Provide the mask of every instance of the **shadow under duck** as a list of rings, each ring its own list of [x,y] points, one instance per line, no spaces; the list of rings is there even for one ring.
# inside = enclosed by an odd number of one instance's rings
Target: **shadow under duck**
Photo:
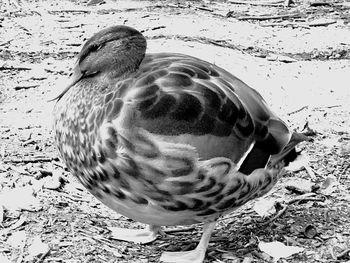
[[[284,122],[271,111],[259,93],[225,70],[210,63],[188,55],[169,53],[146,54],[146,40],[140,32],[128,26],[113,26],[98,32],[85,43],[80,53],[69,85],[58,98],[54,110],[54,124],[55,138],[61,157],[69,169],[92,194],[108,207],[129,218],[149,225],[149,229],[117,231],[118,239],[144,243],[153,242],[161,231],[160,226],[181,225],[204,223],[202,237],[195,250],[183,252],[164,252],[160,258],[165,262],[203,262],[210,237],[218,218],[232,211],[252,199],[262,196],[270,190],[284,171],[279,162],[288,152],[295,152],[294,146],[305,138],[292,134]],[[273,160],[271,168],[266,168],[269,160]]]

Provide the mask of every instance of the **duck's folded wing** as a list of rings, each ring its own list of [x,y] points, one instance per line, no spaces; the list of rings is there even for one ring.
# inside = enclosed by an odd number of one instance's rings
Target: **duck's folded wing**
[[[121,189],[126,196],[138,195],[149,202],[168,210],[177,211],[189,209],[203,212],[207,215],[233,207],[236,203],[224,198],[230,196],[245,201],[249,200],[250,194],[254,194],[251,187],[257,190],[257,182],[265,179],[265,169],[260,170],[251,178],[237,172],[236,159],[217,154],[205,159],[197,145],[190,141],[200,138],[202,144],[208,143],[209,138],[215,137],[213,147],[229,147],[235,156],[244,157],[255,141],[264,145],[263,149],[268,156],[282,150],[288,142],[291,135],[285,124],[271,112],[259,94],[229,73],[211,64],[191,57],[171,54],[147,55],[137,74],[117,83],[113,94],[105,96],[104,103],[113,102],[113,106],[105,106],[110,122],[105,122],[101,134],[102,149],[106,149],[111,165],[117,167],[118,174],[109,185],[113,188]],[[219,203],[221,198],[225,199],[218,210],[210,209],[213,202]],[[177,141],[175,137],[190,137],[189,141]],[[224,141],[228,145],[215,143]],[[271,179],[267,184],[271,185]]]
[[[155,55],[147,55],[140,67],[139,72],[135,79],[131,90],[123,97],[124,102],[131,103],[137,110],[137,125],[154,134],[169,136],[174,136],[183,134],[202,135],[212,135],[220,137],[236,136],[238,140],[250,139],[263,143],[265,151],[271,154],[279,153],[288,142],[291,135],[286,125],[270,110],[261,96],[243,82],[224,70],[214,65],[192,57],[175,54],[157,54]]]

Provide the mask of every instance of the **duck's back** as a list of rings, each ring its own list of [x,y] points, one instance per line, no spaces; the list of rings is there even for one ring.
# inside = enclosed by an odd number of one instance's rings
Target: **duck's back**
[[[236,162],[244,158],[254,142],[264,142],[266,154],[275,154],[282,150],[290,138],[290,132],[284,123],[269,109],[264,100],[256,91],[234,76],[221,68],[199,59],[187,55],[167,53],[147,54],[136,74],[130,78],[118,83],[117,89],[124,101],[128,101],[136,110],[136,117],[133,121],[134,125],[145,129],[159,139],[174,142],[189,144],[195,147],[201,159],[208,159],[216,157],[227,157]],[[130,87],[127,91],[124,87]]]

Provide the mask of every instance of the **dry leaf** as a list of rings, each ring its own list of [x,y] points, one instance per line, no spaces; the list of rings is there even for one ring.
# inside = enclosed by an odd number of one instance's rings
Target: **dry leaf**
[[[350,144],[343,144],[340,146],[339,153],[339,154],[344,155],[350,155]]]
[[[293,58],[287,56],[281,55],[270,54],[267,56],[267,60],[272,61],[278,61],[287,63],[296,62],[297,60]]]
[[[292,171],[298,171],[302,169],[307,166],[309,166],[309,158],[307,154],[303,153],[301,153],[301,154],[297,156],[296,160],[295,160],[289,164],[286,168],[287,170]]]
[[[0,196],[0,203],[4,208],[10,212],[14,212],[23,210],[32,211],[39,211],[42,207],[39,200],[35,197],[33,195],[33,188],[30,186],[24,186],[26,187],[21,187],[12,189],[8,189],[2,192]]]
[[[0,262],[3,263],[11,263],[11,262],[4,254],[0,254]]]
[[[34,259],[35,257],[40,255],[42,254],[46,254],[49,250],[49,246],[41,241],[41,239],[39,236],[35,236],[33,241],[31,245],[28,247],[28,251],[29,255],[25,258],[26,261],[30,261]]]
[[[283,243],[276,241],[272,242],[259,242],[258,246],[260,250],[264,252],[274,258],[274,262],[276,262],[281,258],[285,258],[289,257],[294,254],[302,252],[305,249],[300,247],[294,246],[285,246]]]
[[[231,252],[228,252],[221,255],[222,259],[226,259],[231,260],[229,261],[233,263],[240,262],[240,258],[235,255]]]
[[[8,238],[7,243],[8,244],[14,248],[21,249],[25,246],[26,239],[26,235],[25,231],[18,231],[16,232],[15,232]]]
[[[0,230],[0,236],[2,235],[6,235],[11,231],[21,226],[25,223],[27,218],[23,215],[20,215],[22,216],[17,220],[19,221],[17,221],[7,228],[5,228]]]
[[[122,258],[123,256],[124,255],[120,253],[116,250],[113,250],[112,252],[114,256],[114,257],[118,258]]]
[[[45,178],[43,187],[47,189],[54,190],[56,190],[61,187],[62,177],[61,178],[62,173],[56,170],[55,170],[53,171],[52,172],[52,176]]]
[[[271,199],[267,200],[268,199],[263,199],[256,202],[255,203],[253,207],[253,210],[261,217],[267,217],[272,215],[276,213],[276,209],[275,206],[276,200]]]
[[[108,227],[108,228],[111,232],[111,238],[119,240],[129,241],[131,242],[143,244],[147,244],[155,240],[156,239],[156,235],[151,234],[149,230],[145,229],[144,230],[140,229],[128,229],[116,227]]]
[[[320,192],[325,195],[330,195],[335,191],[337,190],[340,184],[339,183],[336,177],[332,175],[331,175],[326,178],[321,187]]]
[[[243,263],[249,263],[254,262],[254,260],[252,256],[248,257],[247,256],[245,257],[244,258],[242,262]]]
[[[309,193],[312,191],[314,183],[313,183],[309,180],[304,179],[295,177],[290,177],[292,178],[287,178],[290,180],[285,180],[285,188],[290,189],[295,192],[299,192],[301,194]]]

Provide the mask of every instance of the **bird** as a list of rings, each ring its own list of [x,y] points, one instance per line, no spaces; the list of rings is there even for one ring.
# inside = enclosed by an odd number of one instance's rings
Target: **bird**
[[[162,226],[177,226],[203,223],[203,234],[196,248],[190,251],[164,252],[159,259],[163,262],[183,262],[200,263],[204,261],[210,237],[219,218],[231,212],[251,200],[268,193],[284,173],[284,157],[290,153],[295,153],[295,146],[304,140],[273,112],[258,92],[224,69],[196,57],[178,53],[146,53],[147,40],[137,29],[124,25],[116,25],[101,30],[86,41],[77,57],[69,82],[62,93],[56,97],[53,113],[55,141],[61,158],[69,170],[88,191],[108,207],[129,218],[149,226],[144,229],[118,229],[118,239],[148,244],[163,234]]]

